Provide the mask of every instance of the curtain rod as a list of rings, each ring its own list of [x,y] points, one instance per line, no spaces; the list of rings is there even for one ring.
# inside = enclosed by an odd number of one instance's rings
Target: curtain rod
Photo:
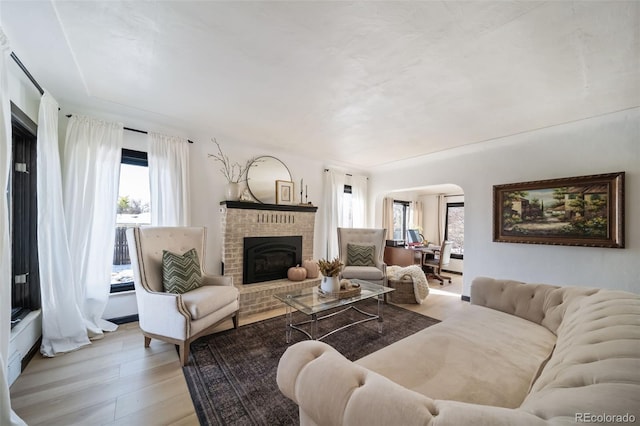
[[[11,52],[10,56],[24,73],[32,83],[37,89],[41,95],[44,95],[44,91],[26,67],[20,60],[14,52]]]
[[[353,175],[349,173],[345,173],[346,176],[352,177]],[[324,172],[326,172],[330,171],[330,169],[324,169]],[[365,177],[368,181],[369,177],[366,176]]]
[[[457,194],[455,195],[445,195],[445,199],[447,197],[455,197],[464,196],[464,194]]]
[[[126,130],[130,131],[144,134],[148,134],[148,131],[141,130],[127,127],[123,127],[124,130]],[[195,143],[187,138],[187,142],[191,144]],[[67,114],[66,117],[68,118],[72,117],[72,114]]]

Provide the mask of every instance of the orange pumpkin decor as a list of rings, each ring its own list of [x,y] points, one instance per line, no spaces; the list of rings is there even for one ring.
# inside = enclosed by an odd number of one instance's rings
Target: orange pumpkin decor
[[[297,265],[297,266],[289,268],[288,271],[287,275],[289,280],[292,281],[301,281],[307,278],[307,270],[299,265]]]
[[[319,275],[320,270],[317,262],[313,260],[310,259],[303,262],[303,266],[306,270],[307,274],[307,278],[317,278]]]

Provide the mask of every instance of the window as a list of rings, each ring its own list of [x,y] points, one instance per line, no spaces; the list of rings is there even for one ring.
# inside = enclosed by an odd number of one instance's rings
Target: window
[[[344,185],[343,206],[342,213],[343,211],[342,224],[343,227],[353,227],[353,205],[352,186],[347,184]]]
[[[394,200],[393,207],[393,221],[394,225],[393,234],[393,240],[405,240],[407,233],[409,220],[410,208],[409,209],[410,203],[405,201]]]
[[[9,210],[11,229],[12,256],[11,305],[11,328],[18,324],[30,311],[41,308],[38,249],[37,230],[37,163],[36,159],[37,149],[37,125],[30,119],[17,107],[11,102],[12,138],[12,171],[10,175],[10,190],[7,195],[10,206]]]
[[[133,273],[126,238],[126,229],[151,223],[150,210],[150,195],[147,153],[138,151],[123,149],[122,153],[117,211],[116,230],[112,269],[111,288],[111,293],[133,290]]]
[[[452,258],[463,259],[464,249],[464,202],[456,202],[454,203],[447,203],[447,208],[445,230],[445,239],[453,242],[451,256]]]

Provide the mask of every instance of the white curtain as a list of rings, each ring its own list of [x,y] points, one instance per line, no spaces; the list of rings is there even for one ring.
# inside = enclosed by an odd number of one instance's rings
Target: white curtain
[[[102,319],[110,291],[111,269],[115,234],[116,212],[123,133],[123,124],[113,123],[73,114],[68,123],[62,164],[64,207],[70,253],[73,260],[72,271],[75,281],[76,300],[81,310],[89,337],[93,339],[103,337],[102,331],[114,331],[117,326]]]
[[[9,219],[9,199],[8,186],[11,160],[11,122],[10,103],[8,89],[8,73],[7,62],[11,52],[8,40],[0,26],[0,162],[0,425],[26,425],[15,413],[11,408],[6,366],[8,362],[8,348],[10,336],[11,306],[11,249]]]
[[[183,138],[170,136],[149,132],[149,172],[151,203],[151,223],[155,226],[189,226],[189,162],[188,141]]]
[[[446,217],[447,201],[445,194],[439,194],[438,197],[438,238],[437,245],[441,245],[444,240],[445,236]]]
[[[383,200],[382,223],[382,227],[387,230],[387,239],[394,239],[394,218],[393,212],[394,202],[393,198],[389,197],[385,197]]]
[[[332,259],[338,256],[337,228],[343,225],[342,224],[344,188],[346,175],[342,173],[332,170],[325,170],[324,177],[323,212],[325,220],[325,225],[324,234],[326,237],[326,259]]]
[[[367,182],[368,180],[366,176],[352,175],[350,180],[352,189],[352,203],[353,225],[354,228],[363,228],[367,226]]]
[[[58,136],[58,104],[46,91],[40,102],[38,126],[37,151],[38,235],[38,249],[41,290],[42,318],[43,337],[41,347],[42,354],[49,356],[74,350],[90,343],[74,289],[78,285],[68,241],[63,201]]]
[[[412,201],[410,205],[410,216],[409,220],[410,224],[410,228],[419,229],[420,233],[423,234],[423,212],[424,210],[422,201]]]

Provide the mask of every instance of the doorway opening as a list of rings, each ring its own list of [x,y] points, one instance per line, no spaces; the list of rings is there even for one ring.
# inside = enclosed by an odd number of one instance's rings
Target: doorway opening
[[[464,246],[464,191],[460,186],[453,184],[440,184],[408,189],[400,189],[387,193],[385,197],[393,200],[393,219],[395,244],[399,241],[405,241],[405,246],[410,248],[415,245],[425,251],[433,250],[435,259],[444,240],[453,242],[456,250],[452,250],[448,264],[442,266],[442,276],[452,278],[452,285],[446,279],[444,285],[440,285],[439,280],[429,280],[429,286],[436,292],[460,298],[463,290]],[[399,252],[398,248],[387,247],[385,255],[389,252]],[[412,235],[419,235],[418,241],[413,241]],[[392,259],[394,256],[385,256],[385,259]],[[424,258],[424,256],[413,256],[417,259]],[[402,211],[398,206],[406,206]]]

